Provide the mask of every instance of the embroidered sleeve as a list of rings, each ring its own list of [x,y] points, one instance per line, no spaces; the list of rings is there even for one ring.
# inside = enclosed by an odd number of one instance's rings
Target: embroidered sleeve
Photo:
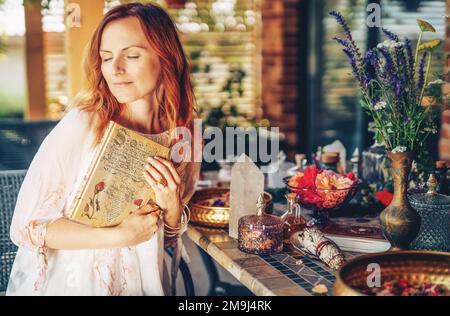
[[[78,145],[78,150],[81,150],[78,140],[82,134],[77,132],[76,128],[80,128],[78,112],[74,110],[66,115],[55,127],[42,143],[28,170],[18,195],[10,230],[11,240],[17,245],[33,250],[38,250],[44,246],[46,228],[49,223],[63,216],[63,210],[73,182],[74,170],[77,166],[73,162],[77,153],[74,145]]]

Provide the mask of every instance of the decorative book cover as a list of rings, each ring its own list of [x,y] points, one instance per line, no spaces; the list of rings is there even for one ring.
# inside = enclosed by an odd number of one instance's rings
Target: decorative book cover
[[[322,229],[322,232],[328,234],[339,235],[348,237],[352,237],[367,238],[372,239],[385,240],[382,233],[381,228],[375,227],[358,226],[352,225],[333,224],[327,226]]]
[[[154,199],[154,194],[142,173],[147,156],[158,156],[166,159],[170,159],[170,149],[136,132],[126,128],[114,122],[110,122],[87,170],[86,174],[83,178],[69,207],[68,215],[72,220],[95,227],[113,226],[119,224],[129,212],[136,209]]]
[[[367,227],[351,225],[333,224],[326,227],[321,230],[326,237],[334,241],[342,250],[365,253],[373,253],[386,251],[390,248],[390,244],[383,236],[381,229],[377,227]]]

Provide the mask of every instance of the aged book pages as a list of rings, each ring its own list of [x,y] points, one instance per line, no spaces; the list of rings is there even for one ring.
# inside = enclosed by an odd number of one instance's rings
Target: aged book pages
[[[97,149],[86,173],[79,186],[67,213],[72,220],[92,226],[97,227],[113,226],[119,224],[129,212],[136,209],[154,199],[154,194],[142,173],[148,156],[157,156],[170,159],[170,149],[138,133],[128,129],[114,122],[110,122]]]

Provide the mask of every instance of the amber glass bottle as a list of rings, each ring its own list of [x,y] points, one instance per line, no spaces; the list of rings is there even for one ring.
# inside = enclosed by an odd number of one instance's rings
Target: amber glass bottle
[[[288,193],[286,197],[288,205],[288,211],[281,216],[284,221],[283,234],[283,243],[289,245],[292,234],[305,228],[306,227],[306,223],[305,219],[301,215],[301,209],[300,205],[296,201],[296,193]]]

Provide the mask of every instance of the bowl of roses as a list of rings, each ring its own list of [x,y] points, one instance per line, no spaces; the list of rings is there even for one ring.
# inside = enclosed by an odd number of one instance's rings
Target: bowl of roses
[[[284,178],[285,183],[288,191],[295,193],[297,202],[304,208],[314,211],[314,217],[319,224],[325,224],[329,217],[330,212],[336,211],[347,205],[357,193],[361,186],[362,181],[356,177],[353,173],[341,174],[335,172],[331,170],[323,169],[319,169],[316,165],[312,165],[305,170],[297,173],[293,176]]]

